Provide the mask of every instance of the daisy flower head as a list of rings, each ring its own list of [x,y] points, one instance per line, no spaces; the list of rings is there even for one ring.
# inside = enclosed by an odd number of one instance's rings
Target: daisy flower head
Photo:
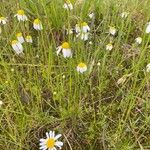
[[[117,32],[117,29],[114,27],[110,26],[109,31],[109,33],[113,36],[115,36]]]
[[[57,48],[57,55],[62,51],[64,58],[67,58],[72,57],[72,53],[70,45],[68,42],[63,42],[65,43],[61,43],[63,44]]]
[[[18,54],[18,55],[22,53],[23,53],[23,48],[22,44],[18,41],[17,40],[13,40],[11,43],[11,45],[16,54]]]
[[[7,22],[8,21],[6,17],[0,17],[0,24],[1,24],[5,25]]]
[[[135,40],[135,41],[137,44],[141,44],[142,42],[142,38],[141,37],[137,37]]]
[[[25,14],[24,10],[18,10],[16,15],[14,16],[17,17],[18,21],[27,21],[28,19],[26,15]]]
[[[87,65],[85,63],[81,62],[82,63],[79,63],[77,67],[77,71],[80,73],[85,73],[83,72],[87,71]]]
[[[71,0],[65,0],[65,2],[63,6],[64,9],[71,10],[73,9],[73,6],[71,2],[69,1]]]
[[[42,30],[43,28],[43,27],[41,22],[38,18],[34,20],[33,24],[33,28],[36,30]]]
[[[114,48],[113,47],[112,43],[110,43],[106,45],[106,50],[110,51]]]
[[[148,64],[147,64],[146,68],[146,72],[148,72],[149,74],[150,70],[150,63]]]
[[[25,42],[24,38],[21,32],[20,32],[16,34],[17,38],[17,39],[21,44]]]
[[[55,135],[55,132],[53,131],[48,132],[50,133],[46,132],[46,139],[40,139],[40,150],[57,150],[56,148],[57,146],[60,150],[62,148],[63,144],[63,142],[57,140],[62,136],[61,134]]]
[[[86,22],[82,22],[84,23],[78,24],[76,25],[75,30],[77,34],[77,38],[78,37],[80,36],[81,40],[87,41],[88,40],[90,28]]]
[[[77,34],[81,32],[81,29],[79,24],[76,24],[75,27],[75,31]]]
[[[25,37],[26,42],[29,43],[33,43],[33,40],[31,36],[29,35]]]
[[[121,18],[127,18],[129,13],[127,12],[123,12],[120,14]]]
[[[89,32],[90,30],[90,28],[86,22],[82,22],[84,23],[81,23],[81,31],[85,33]]]
[[[148,22],[147,25],[146,29],[146,33],[150,33],[150,22]]]

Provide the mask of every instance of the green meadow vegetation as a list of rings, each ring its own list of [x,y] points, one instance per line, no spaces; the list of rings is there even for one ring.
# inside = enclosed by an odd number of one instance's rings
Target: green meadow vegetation
[[[150,0],[70,0],[73,6],[72,10],[63,9],[64,0],[0,0],[0,16],[7,17],[7,24],[0,24],[1,31],[0,36],[0,99],[1,103],[0,110],[0,150],[39,150],[39,140],[45,137],[45,132],[53,131],[57,134],[63,134],[60,139],[63,143],[62,150],[150,150],[150,72],[146,67],[150,62],[150,35],[145,32],[147,25],[150,20]],[[11,42],[17,39],[16,36],[20,31],[24,37],[31,35],[34,43],[23,42],[23,53],[18,55],[15,52],[12,47]],[[88,41],[84,41],[77,37],[76,38],[75,27],[77,23],[86,22],[90,28]],[[72,52],[72,57],[64,58],[62,52],[57,55],[57,47],[64,42],[69,42]],[[18,10],[23,10],[28,18],[28,21],[19,21],[14,16]],[[43,29],[38,31],[33,28],[33,22],[36,17],[40,19]],[[87,65],[87,70],[83,73],[77,72],[77,65],[82,62]],[[110,27],[114,27],[117,31],[115,35],[110,35],[109,31]],[[113,46],[112,50],[106,50],[106,45],[111,42]],[[142,42],[138,45],[135,40],[138,36],[142,38]],[[67,31],[73,28],[73,34],[67,34]],[[126,17],[120,16],[124,12],[129,12]],[[89,13],[94,13],[93,17],[89,17]]]

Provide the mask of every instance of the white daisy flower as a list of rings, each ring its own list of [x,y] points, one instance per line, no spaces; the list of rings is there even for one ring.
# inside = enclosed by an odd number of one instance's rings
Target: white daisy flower
[[[111,51],[113,49],[113,45],[110,43],[106,45],[106,50]]]
[[[114,36],[115,35],[117,31],[115,27],[110,27],[109,29],[109,33]]]
[[[75,30],[77,34],[81,32],[80,25],[78,24],[75,25]]]
[[[141,37],[137,37],[135,40],[135,41],[137,44],[141,44],[142,42],[142,38]]]
[[[81,32],[86,33],[90,31],[90,28],[86,22],[82,22],[84,23],[81,23]]]
[[[127,12],[123,12],[120,14],[121,18],[127,18],[129,13]]]
[[[72,52],[70,46],[71,45],[67,42],[64,42],[62,45],[57,48],[57,56],[61,51],[61,49],[64,57],[65,58],[72,57]]]
[[[71,10],[73,9],[73,6],[71,2],[69,1],[71,0],[66,0],[66,1],[63,6],[64,9]]]
[[[82,38],[80,39],[85,41],[88,40],[90,28],[86,22],[84,22],[82,23],[79,25],[80,24],[76,24],[75,30],[77,34],[76,36]]]
[[[0,24],[4,24],[3,25],[7,23],[7,21],[8,21],[6,17],[0,17]]]
[[[93,18],[95,14],[93,13],[91,13],[88,15],[91,20]]]
[[[88,70],[87,69],[87,68],[86,64],[81,62],[81,63],[78,64],[77,69],[78,72],[83,73]]]
[[[16,34],[18,40],[21,44],[25,42],[24,38],[21,32],[20,32]]]
[[[42,30],[43,28],[43,27],[41,22],[38,18],[34,20],[33,24],[33,28],[36,30]]]
[[[149,74],[150,70],[150,63],[148,64],[147,64],[146,68],[146,72],[148,72]]]
[[[148,22],[146,29],[146,33],[150,33],[150,22]]]
[[[16,15],[14,16],[17,17],[18,21],[27,21],[28,19],[26,15],[25,14],[24,10],[18,10]]]
[[[53,131],[48,132],[50,133],[46,132],[46,139],[40,139],[40,150],[57,150],[56,148],[57,146],[60,150],[62,148],[63,144],[63,142],[57,140],[62,136],[61,134],[55,135],[55,132]]]
[[[12,47],[16,53],[16,54],[20,55],[19,54],[23,53],[23,48],[22,44],[18,41],[17,40],[13,40],[11,43]]]
[[[26,36],[25,40],[26,38],[26,42],[31,43],[33,43],[32,37],[29,35],[27,36]]]

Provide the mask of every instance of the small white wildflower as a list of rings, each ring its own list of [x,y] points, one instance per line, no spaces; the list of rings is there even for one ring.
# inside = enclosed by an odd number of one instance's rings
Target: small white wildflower
[[[56,95],[57,93],[58,92],[53,92],[53,95]]]
[[[16,15],[14,16],[17,17],[18,21],[27,21],[28,19],[26,15],[25,14],[24,10],[18,10]]]
[[[57,150],[56,148],[57,146],[60,150],[62,148],[63,144],[63,142],[57,140],[62,136],[61,134],[55,135],[55,132],[53,131],[48,132],[50,133],[46,132],[46,139],[40,139],[40,150]]]
[[[91,45],[94,43],[91,41],[88,43]]]
[[[120,16],[122,17],[120,18],[127,18],[129,13],[127,12],[122,12]]]
[[[43,27],[41,22],[38,18],[34,20],[33,24],[33,28],[36,30],[43,30]]]
[[[90,20],[91,19],[94,17],[94,13],[90,13],[89,16]]]
[[[110,43],[106,45],[106,50],[111,51],[113,49],[113,45]]]
[[[99,62],[98,61],[97,66],[100,66],[102,64]]]
[[[14,68],[11,68],[11,72],[14,72]]]
[[[27,43],[33,43],[32,37],[29,35],[27,37],[26,35],[26,39],[25,37]]]
[[[66,0],[66,1],[63,6],[64,9],[71,10],[73,9],[73,6],[71,2],[69,1],[71,0]]]
[[[64,80],[66,76],[64,75],[62,77]]]
[[[76,24],[75,30],[77,34],[77,38],[78,37],[82,38],[80,39],[86,41],[88,40],[90,28],[86,22],[84,22],[80,24]]]
[[[109,29],[109,33],[114,36],[115,34],[116,36],[117,31],[118,30],[114,27],[110,27]]]
[[[78,64],[77,69],[78,72],[83,73],[88,70],[87,69],[87,68],[86,64],[81,62],[81,63]]]
[[[6,17],[0,17],[0,24],[1,24],[5,25],[8,21]]]
[[[20,32],[16,34],[18,40],[21,44],[25,42],[24,37],[23,37],[21,32]]]
[[[142,42],[142,38],[141,37],[137,37],[135,40],[137,44],[141,44]]]
[[[18,41],[17,40],[13,40],[11,43],[12,47],[16,53],[16,54],[20,55],[19,54],[23,53],[23,48],[22,44]]]
[[[70,45],[68,42],[63,42],[65,43],[61,43],[63,44],[57,48],[57,55],[62,51],[64,58],[72,57],[72,53]]]

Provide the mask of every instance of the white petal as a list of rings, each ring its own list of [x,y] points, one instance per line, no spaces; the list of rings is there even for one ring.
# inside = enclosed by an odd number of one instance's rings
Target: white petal
[[[49,138],[50,138],[49,134],[50,133],[46,132],[46,137]]]
[[[73,8],[73,5],[71,3],[68,5],[70,10],[74,9]]]
[[[69,9],[67,4],[65,3],[63,6],[63,8],[68,10]]]
[[[63,142],[59,141],[57,141],[56,140],[55,145],[60,148],[63,146]]]
[[[146,29],[146,33],[150,33],[150,25],[148,25]]]
[[[56,51],[57,55],[61,52],[62,48],[61,46],[60,46],[55,49],[57,49],[57,53]]]
[[[60,138],[60,137],[63,135],[59,134],[57,135],[56,135],[54,139],[56,140]]]
[[[45,150],[47,149],[47,146],[41,146],[40,149]]]

